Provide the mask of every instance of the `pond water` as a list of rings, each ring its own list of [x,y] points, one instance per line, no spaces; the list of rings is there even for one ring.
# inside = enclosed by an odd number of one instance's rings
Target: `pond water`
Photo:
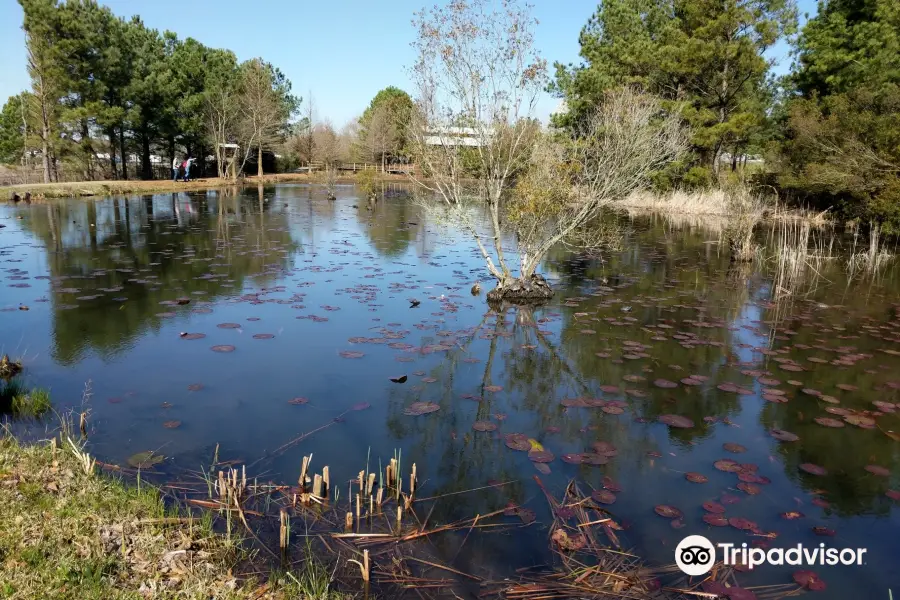
[[[830,587],[818,597],[887,598],[890,585],[900,594],[900,509],[900,423],[893,403],[900,403],[900,285],[893,268],[849,281],[839,259],[820,269],[817,282],[787,296],[764,266],[733,265],[719,248],[715,229],[658,218],[622,218],[624,250],[593,257],[554,251],[542,269],[559,293],[540,309],[493,311],[469,290],[477,279],[490,286],[476,251],[462,233],[435,224],[397,188],[371,211],[349,185],[330,203],[320,189],[299,184],[269,188],[90,199],[0,208],[1,352],[24,358],[26,382],[50,388],[56,409],[81,408],[86,384],[91,428],[89,450],[105,462],[124,465],[134,453],[150,450],[166,455],[158,470],[175,479],[209,464],[212,456],[255,465],[253,475],[295,483],[305,454],[346,482],[362,468],[368,454],[385,459],[401,448],[405,466],[416,461],[423,495],[433,496],[507,481],[511,484],[452,497],[439,505],[432,522],[471,517],[517,502],[537,512],[536,525],[500,536],[474,535],[459,554],[459,540],[436,549],[458,569],[499,577],[548,559],[546,524],[549,512],[535,475],[557,496],[569,480],[600,491],[623,527],[622,542],[656,564],[670,564],[678,541],[690,533],[740,545],[868,548],[864,566],[812,567]],[[541,474],[526,453],[507,448],[505,434],[516,432],[533,439],[555,456]],[[704,501],[720,501],[727,516],[756,522],[758,533],[704,523]],[[748,585],[790,582],[794,567],[761,567],[738,577]],[[659,504],[682,510],[681,529],[655,513]],[[611,454],[605,465],[573,464],[598,449]],[[405,414],[414,402],[435,402],[440,410],[417,416]],[[306,439],[280,451],[284,443],[324,426]]]

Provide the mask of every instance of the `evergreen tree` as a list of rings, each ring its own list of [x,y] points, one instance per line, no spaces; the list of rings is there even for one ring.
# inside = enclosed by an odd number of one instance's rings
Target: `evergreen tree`
[[[27,129],[26,128],[26,105],[27,99],[24,92],[8,99],[0,112],[0,164],[21,164],[25,153]]]
[[[582,65],[567,67],[557,64],[557,77],[552,89],[566,99],[569,113],[557,117],[557,125],[574,125],[598,103],[606,90],[623,85],[636,85],[666,100],[668,110],[679,110],[693,131],[693,152],[685,164],[670,165],[667,175],[689,184],[708,184],[718,173],[725,153],[734,156],[750,148],[762,133],[765,124],[768,92],[766,77],[770,66],[763,54],[782,36],[792,32],[796,19],[794,0],[604,0],[580,35]]]
[[[797,60],[790,82],[794,95],[786,101],[783,138],[775,154],[779,169],[779,183],[793,193],[837,210],[845,216],[880,222],[896,233],[900,233],[900,58],[900,4],[893,0],[833,0],[819,3],[819,12],[804,28],[797,44]]]

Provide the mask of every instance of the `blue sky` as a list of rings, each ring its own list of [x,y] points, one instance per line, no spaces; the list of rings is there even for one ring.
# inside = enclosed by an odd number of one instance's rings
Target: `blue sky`
[[[100,0],[120,16],[140,15],[148,27],[173,30],[182,38],[193,37],[209,46],[232,49],[241,60],[259,56],[281,68],[293,83],[295,93],[308,99],[311,90],[319,118],[330,118],[337,128],[361,113],[378,90],[392,84],[410,90],[406,68],[414,61],[410,45],[414,32],[410,23],[413,12],[435,0],[393,0],[389,2],[373,2],[369,0],[332,0],[328,2],[312,2],[308,0],[258,0],[251,2],[232,0],[155,0],[151,2],[130,0]],[[536,16],[540,22],[536,32],[536,44],[549,63],[578,61],[578,33],[596,8],[597,0],[533,0]],[[26,71],[21,6],[14,0],[0,0],[0,101],[27,88],[29,83]],[[786,44],[781,44],[770,53],[781,62],[776,71],[784,73],[790,66]],[[556,107],[558,100],[545,95],[538,106],[538,116],[543,119]],[[799,0],[801,12],[815,12],[815,0]]]

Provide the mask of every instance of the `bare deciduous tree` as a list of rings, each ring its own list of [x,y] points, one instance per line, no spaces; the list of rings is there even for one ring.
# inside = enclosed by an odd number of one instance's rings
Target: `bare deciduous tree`
[[[332,200],[335,196],[336,174],[341,152],[340,141],[330,121],[326,120],[314,126],[311,136],[313,142],[312,146],[315,151],[314,156],[316,161],[323,163],[326,179],[326,186],[329,196]]]
[[[366,127],[363,142],[368,154],[381,162],[382,172],[384,171],[387,156],[396,152],[398,148],[400,137],[399,124],[396,120],[396,116],[389,105],[383,105],[376,108],[372,114]]]
[[[204,96],[204,106],[207,134],[215,147],[218,177],[225,178],[227,174],[226,156],[222,145],[237,141],[237,127],[240,111],[240,107],[237,89],[231,82],[223,80],[217,85],[206,90]]]
[[[532,152],[527,170],[518,183],[508,207],[509,219],[516,234],[521,278],[530,279],[551,247],[560,242],[580,247],[594,248],[609,243],[617,234],[598,220],[603,209],[647,183],[651,174],[676,158],[687,149],[687,136],[678,115],[665,113],[658,99],[629,88],[623,88],[606,94],[601,105],[584,122],[572,140],[543,134]]]
[[[509,267],[502,247],[501,202],[517,170],[527,162],[530,152],[530,136],[535,130],[530,121],[538,97],[546,82],[546,63],[534,50],[533,29],[535,22],[528,9],[510,0],[502,0],[499,4],[486,0],[453,0],[446,5],[418,13],[415,22],[417,38],[413,45],[418,55],[411,74],[416,87],[417,105],[409,138],[421,175],[415,180],[441,202],[447,211],[473,236],[501,295],[517,280]],[[486,204],[490,220],[490,234],[481,233],[466,206],[472,200]],[[469,183],[464,150],[473,155],[476,163],[477,182]]]
[[[281,72],[260,59],[253,59],[242,64],[241,91],[241,108],[246,152],[244,162],[245,164],[252,147],[257,148],[258,176],[263,176],[263,150],[284,139],[288,121],[295,111],[299,101],[290,95],[290,84]]]

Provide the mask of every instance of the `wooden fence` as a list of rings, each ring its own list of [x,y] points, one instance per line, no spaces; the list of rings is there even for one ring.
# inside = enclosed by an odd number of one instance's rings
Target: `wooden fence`
[[[373,171],[377,173],[398,174],[402,174],[406,175],[415,173],[417,167],[413,164],[405,164],[397,163],[384,165],[384,167],[379,163],[373,163],[354,162],[350,163],[339,163],[335,165],[337,170],[343,172],[352,172]],[[305,166],[299,168],[294,171],[298,172],[317,172],[325,170],[325,163],[314,161]]]

